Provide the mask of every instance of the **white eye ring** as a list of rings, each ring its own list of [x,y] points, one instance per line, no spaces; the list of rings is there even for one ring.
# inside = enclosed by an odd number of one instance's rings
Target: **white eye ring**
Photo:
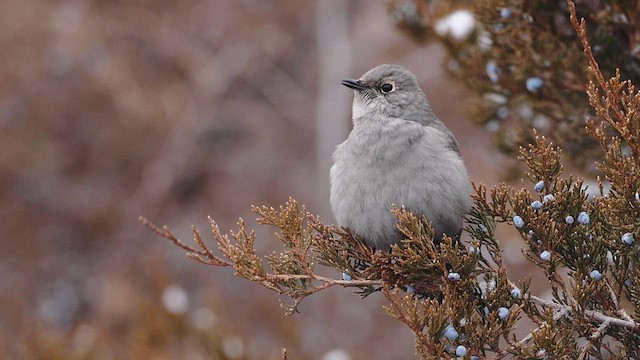
[[[394,88],[393,84],[389,83],[384,83],[380,86],[380,90],[381,92],[386,94],[391,92],[395,89]]]

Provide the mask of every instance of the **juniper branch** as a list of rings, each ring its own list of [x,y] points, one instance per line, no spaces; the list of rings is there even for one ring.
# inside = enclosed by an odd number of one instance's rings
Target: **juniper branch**
[[[588,353],[592,346],[594,342],[600,339],[604,335],[606,330],[610,325],[608,321],[604,321],[598,328],[589,338],[588,340],[582,347],[579,355],[578,360],[587,360]]]
[[[340,280],[322,276],[313,273],[309,275],[289,274],[268,274],[263,278],[258,277],[254,278],[256,281],[260,281],[264,279],[272,281],[304,280],[315,280],[321,282],[321,285],[315,286],[311,289],[313,294],[321,290],[323,290],[332,286],[352,287],[373,286],[382,286],[384,282],[377,280],[354,279],[350,280]]]
[[[546,321],[539,324],[537,328],[533,330],[522,339],[512,346],[513,350],[514,349],[527,344],[534,336],[537,333],[546,326],[549,324]],[[564,308],[560,309],[554,313],[553,318],[554,323],[567,315],[570,311],[569,306]]]
[[[155,233],[169,240],[174,244],[185,251],[187,256],[193,259],[208,265],[219,266],[233,266],[233,264],[213,254],[207,246],[205,245],[199,232],[193,225],[192,227],[192,231],[194,235],[194,242],[201,248],[199,249],[195,248],[187,244],[175,236],[166,225],[162,227],[162,229],[155,225],[147,219],[141,216],[137,219],[144,225],[150,229]],[[215,225],[214,236],[219,233],[219,229]]]
[[[583,310],[585,316],[588,320],[600,323],[607,323],[612,326],[616,326],[634,330],[640,328],[640,324],[632,320],[627,320],[609,316],[597,311],[591,310]],[[567,305],[559,304],[533,295],[529,295],[529,299],[533,302],[539,305],[556,310],[571,311],[571,307]]]

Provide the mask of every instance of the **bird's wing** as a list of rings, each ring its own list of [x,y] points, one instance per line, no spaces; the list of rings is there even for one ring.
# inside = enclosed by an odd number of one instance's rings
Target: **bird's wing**
[[[424,126],[426,126],[435,128],[443,133],[443,137],[446,139],[447,143],[446,147],[454,151],[459,155],[460,154],[459,147],[459,143],[453,134],[442,122],[438,120],[437,122],[432,122]]]
[[[459,143],[453,134],[448,130],[446,131],[448,138],[449,142],[447,146],[449,148],[454,151],[458,154],[460,154],[459,147]]]

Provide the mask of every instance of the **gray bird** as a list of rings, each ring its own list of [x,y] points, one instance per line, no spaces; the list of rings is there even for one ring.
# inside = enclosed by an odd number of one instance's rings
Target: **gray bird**
[[[464,217],[471,208],[471,187],[467,171],[459,152],[458,142],[452,133],[434,114],[426,97],[413,74],[402,66],[385,64],[371,69],[358,80],[343,80],[342,84],[354,90],[352,113],[353,128],[346,141],[339,145],[333,155],[334,163],[330,171],[330,200],[333,213],[339,226],[348,227],[353,233],[362,237],[367,244],[378,249],[388,250],[391,244],[399,242],[402,236],[397,229],[397,220],[390,211],[393,205],[405,207],[418,216],[424,216],[430,220],[435,230],[435,240],[440,241],[443,235],[456,236],[460,234]]]

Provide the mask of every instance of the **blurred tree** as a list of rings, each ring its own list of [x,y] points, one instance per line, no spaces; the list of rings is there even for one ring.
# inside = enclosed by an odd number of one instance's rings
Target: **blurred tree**
[[[415,333],[415,351],[420,358],[500,359],[510,357],[521,359],[640,359],[640,248],[636,241],[640,236],[640,96],[632,81],[638,81],[632,48],[625,55],[610,49],[623,48],[621,39],[632,39],[640,29],[625,24],[637,24],[623,2],[584,2],[579,9],[590,12],[594,26],[578,21],[574,2],[561,6],[554,2],[503,2],[491,0],[473,3],[474,12],[454,8],[465,2],[392,1],[392,12],[400,27],[419,40],[438,36],[451,52],[450,71],[481,96],[479,114],[502,114],[498,129],[507,150],[522,142],[518,157],[526,166],[532,189],[516,189],[503,183],[490,189],[481,184],[474,186],[474,207],[467,219],[470,242],[447,239],[436,245],[428,219],[421,219],[400,207],[393,210],[405,239],[388,253],[372,250],[346,229],[324,224],[293,199],[280,208],[254,207],[259,223],[276,227],[285,250],[261,258],[255,251],[256,234],[247,230],[240,219],[238,231],[224,236],[214,221],[209,219],[213,236],[222,255],[216,255],[194,228],[195,247],[183,242],[166,228],[159,228],[142,218],[142,222],[204,264],[220,267],[233,267],[237,275],[291,298],[282,305],[288,315],[296,312],[302,299],[332,286],[354,287],[363,297],[379,292],[389,301],[388,314],[406,324]],[[530,292],[530,280],[517,284],[511,281],[503,264],[501,243],[496,237],[496,228],[501,223],[515,226],[524,244],[523,256],[545,274],[553,298],[541,298]],[[593,152],[602,160],[594,164],[612,186],[607,192],[599,178],[599,195],[590,198],[581,179],[562,176],[561,150],[538,132],[567,145],[574,158],[586,163]],[[602,62],[604,71],[618,61],[624,66],[607,81],[595,56],[606,57],[608,50],[615,53]],[[514,331],[525,315],[536,325],[519,339]],[[341,280],[318,275],[318,264],[343,272]],[[592,30],[595,34],[590,40],[586,35]]]
[[[569,9],[564,1],[513,0],[453,1],[425,0],[392,0],[389,4],[389,11],[397,27],[419,42],[439,41],[447,50],[446,70],[463,84],[473,102],[470,110],[473,118],[494,133],[499,149],[511,153],[517,152],[518,147],[533,142],[533,128],[554,142],[562,144],[565,152],[574,163],[594,172],[593,159],[602,157],[596,141],[585,134],[585,121],[594,114],[586,94],[589,75],[588,64],[582,53],[578,38],[569,21]],[[575,2],[578,15],[586,18],[590,43],[604,76],[610,77],[619,69],[621,76],[635,83],[640,82],[640,4],[634,0],[580,0]]]

